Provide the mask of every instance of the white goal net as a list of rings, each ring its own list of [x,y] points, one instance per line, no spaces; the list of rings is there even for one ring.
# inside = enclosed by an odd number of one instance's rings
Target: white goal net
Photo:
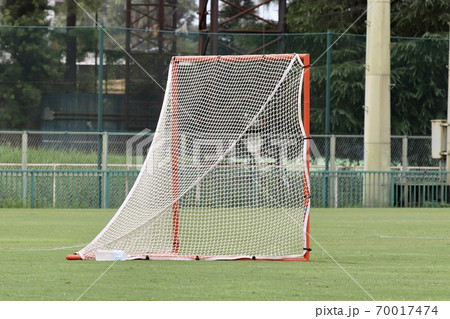
[[[301,55],[292,54],[257,56],[208,56],[174,57],[171,62],[163,106],[154,138],[135,184],[119,210],[97,237],[77,254],[83,259],[101,259],[109,254],[124,259],[269,259],[302,260],[308,252],[309,176],[307,164],[308,139],[302,121],[302,88],[306,67]]]

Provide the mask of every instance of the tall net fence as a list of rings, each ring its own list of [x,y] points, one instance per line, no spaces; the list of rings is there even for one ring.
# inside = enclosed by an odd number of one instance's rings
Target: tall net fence
[[[20,129],[57,131],[140,131],[145,128],[155,130],[163,99],[170,61],[173,56],[208,54],[209,50],[202,50],[200,43],[210,43],[210,37],[219,37],[219,55],[248,54],[264,54],[303,52],[311,54],[311,127],[314,134],[359,134],[363,132],[364,112],[365,36],[359,35],[331,33],[297,34],[214,34],[173,31],[160,31],[149,28],[131,29],[116,27],[97,27],[81,26],[69,28],[61,27],[20,27],[0,26],[0,83],[3,91],[0,97],[0,129]],[[436,37],[420,38],[393,38],[391,40],[391,90],[393,135],[424,135],[429,133],[429,119],[445,118],[447,79],[448,39]],[[326,132],[326,105],[330,106],[330,131]],[[101,124],[97,119],[100,105],[103,112]],[[326,97],[327,82],[330,88],[330,97]],[[327,43],[334,44],[327,51]]]

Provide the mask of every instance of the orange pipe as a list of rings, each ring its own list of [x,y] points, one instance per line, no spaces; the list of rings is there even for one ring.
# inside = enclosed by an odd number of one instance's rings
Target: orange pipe
[[[71,255],[67,255],[66,258],[68,260],[82,260],[81,256],[76,254],[69,254]]]
[[[294,56],[294,54],[271,54],[269,55],[253,55],[235,56],[231,55],[219,56],[183,56],[175,57],[175,62],[188,62],[209,61],[219,60],[228,61],[247,61],[267,59],[272,60],[286,59],[291,60]],[[303,58],[306,54],[301,54],[299,58]]]
[[[307,144],[306,165],[306,172],[309,177],[310,173],[310,147],[309,143],[310,131],[310,54],[302,54],[300,56],[306,68],[304,76],[303,89],[304,93],[303,98],[303,105],[304,103],[303,112],[303,118],[305,133],[307,138],[306,142]],[[309,248],[310,246],[310,218],[308,217],[306,229],[306,247]],[[310,251],[306,251],[304,257],[305,260],[308,261],[310,257]],[[306,203],[308,206],[310,200],[309,196],[311,190],[307,189],[306,194],[308,198]],[[307,184],[304,188],[308,188]]]
[[[178,253],[180,244],[179,239],[179,174],[178,161],[179,147],[178,124],[178,112],[177,89],[177,65],[175,62],[174,64],[175,58],[172,62],[172,94],[171,98],[172,102],[172,160],[172,197],[174,201],[172,207],[173,216],[172,220],[173,234],[173,253]]]

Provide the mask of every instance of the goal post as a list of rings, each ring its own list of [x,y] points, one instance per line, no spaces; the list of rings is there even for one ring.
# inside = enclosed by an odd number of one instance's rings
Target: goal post
[[[90,259],[105,260],[128,259],[223,260],[255,259],[260,260],[309,260],[309,220],[310,198],[309,167],[309,54],[277,54],[272,55],[220,56],[189,56],[172,58],[162,109],[153,141],[139,175],[126,199],[112,219],[91,243],[66,259]]]

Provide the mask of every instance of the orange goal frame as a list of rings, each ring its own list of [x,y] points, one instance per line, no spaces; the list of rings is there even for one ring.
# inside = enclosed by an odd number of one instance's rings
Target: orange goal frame
[[[292,60],[296,55],[302,62],[305,70],[303,75],[302,104],[299,111],[302,115],[303,126],[306,137],[305,141],[306,151],[306,169],[307,179],[309,182],[310,168],[310,67],[310,54],[276,54],[274,55],[258,55],[236,56],[181,56],[172,58],[172,73],[170,81],[172,81],[172,90],[169,97],[172,101],[172,131],[171,135],[172,145],[171,153],[172,179],[172,195],[173,200],[172,209],[172,220],[173,242],[172,251],[166,256],[147,256],[147,259],[177,259],[180,245],[179,230],[180,219],[179,206],[180,199],[178,158],[179,154],[178,114],[177,77],[177,64],[181,62],[208,61],[220,59],[226,61],[246,61],[264,59],[275,59],[273,60],[287,59]],[[309,208],[304,217],[306,222],[305,233],[305,241],[304,254],[302,257],[270,258],[252,258],[235,256],[237,258],[224,258],[227,260],[260,260],[283,261],[309,261],[310,257],[310,218],[309,214],[310,200],[310,188],[309,183],[303,186],[304,200],[304,207]],[[196,260],[209,259],[221,259],[205,256],[184,256],[180,259],[192,259]],[[82,260],[81,256],[77,254],[71,254],[66,256],[66,260]]]

